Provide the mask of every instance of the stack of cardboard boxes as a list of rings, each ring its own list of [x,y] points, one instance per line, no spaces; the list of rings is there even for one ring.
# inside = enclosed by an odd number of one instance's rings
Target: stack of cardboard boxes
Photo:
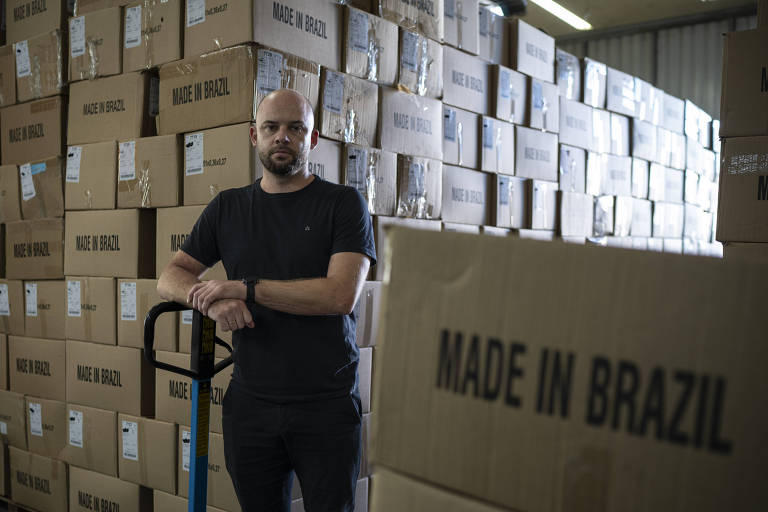
[[[758,29],[725,34],[723,60],[723,85],[721,103],[722,122],[720,126],[723,151],[721,166],[719,206],[717,212],[717,239],[724,243],[724,256],[728,259],[750,258],[768,261],[768,122],[765,117],[768,110],[768,72],[766,68],[768,33],[768,2],[758,2]]]

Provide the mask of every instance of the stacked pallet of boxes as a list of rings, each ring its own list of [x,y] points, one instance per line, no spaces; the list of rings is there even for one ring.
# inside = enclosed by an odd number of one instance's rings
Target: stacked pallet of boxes
[[[724,255],[726,259],[751,259],[768,260],[768,123],[765,116],[768,111],[768,74],[766,70],[766,43],[768,39],[768,2],[758,2],[758,29],[725,34],[723,60],[723,85],[721,103],[721,116],[720,135],[723,139],[722,146],[719,205],[717,212],[717,239],[724,244]]]

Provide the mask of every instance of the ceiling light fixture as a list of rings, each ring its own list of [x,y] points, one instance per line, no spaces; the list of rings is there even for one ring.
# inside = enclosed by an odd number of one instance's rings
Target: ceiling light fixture
[[[546,10],[563,21],[567,23],[578,30],[589,30],[593,28],[591,24],[586,21],[553,0],[529,0],[533,3]]]

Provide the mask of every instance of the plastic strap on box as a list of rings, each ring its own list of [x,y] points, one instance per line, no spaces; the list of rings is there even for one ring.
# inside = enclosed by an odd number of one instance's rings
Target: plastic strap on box
[[[459,49],[463,49],[463,43],[462,45],[463,37],[463,29],[462,25],[463,15],[463,0],[456,0],[456,13],[455,20],[456,18],[457,40],[457,45]]]
[[[365,190],[369,213],[373,215],[376,213],[375,203],[377,195],[376,192],[377,172],[379,161],[379,151],[369,151],[365,169],[366,173],[365,178]]]
[[[406,182],[407,190],[400,197],[398,203],[398,216],[402,216],[414,218],[426,218],[426,206],[427,204],[425,180],[426,182],[426,164],[416,161],[414,157],[406,157],[406,162],[408,166],[408,174]]]
[[[514,195],[515,189],[515,180],[510,177],[506,177],[507,183],[508,206],[509,208],[509,220],[510,228],[515,227],[515,220],[513,202]]]
[[[350,105],[345,114],[345,123],[343,137],[345,143],[355,143],[356,133],[357,119],[357,115],[355,110]],[[348,104],[351,104],[352,98],[348,98]]]

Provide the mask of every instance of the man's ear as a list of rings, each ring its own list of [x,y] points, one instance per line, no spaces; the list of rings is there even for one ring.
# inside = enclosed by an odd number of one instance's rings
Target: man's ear
[[[257,143],[257,129],[254,123],[251,123],[249,129],[249,137],[253,147],[255,147]]]
[[[311,140],[310,149],[314,149],[317,146],[318,142],[319,134],[318,130],[314,129],[313,130],[311,134]]]

